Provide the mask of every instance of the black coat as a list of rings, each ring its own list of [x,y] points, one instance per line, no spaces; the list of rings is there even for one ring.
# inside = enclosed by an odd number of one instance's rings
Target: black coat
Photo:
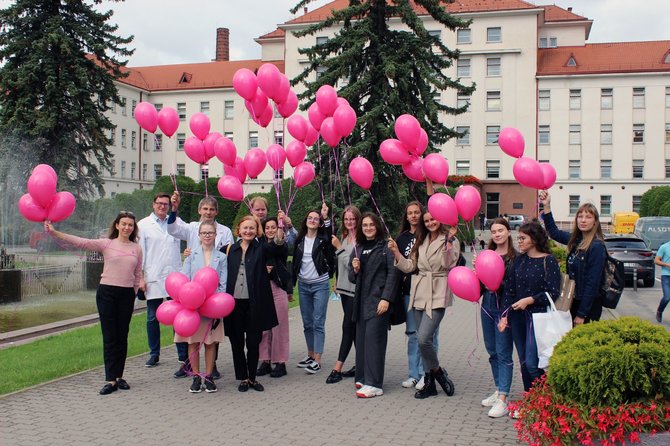
[[[312,250],[312,259],[315,265],[316,270],[319,275],[327,274],[332,278],[336,269],[336,258],[329,234],[319,232],[315,239]],[[295,243],[292,264],[294,284],[297,283],[302,263],[302,259],[304,251],[304,236],[299,236]]]
[[[287,267],[288,245],[285,241],[282,245],[278,245],[272,240],[263,237],[259,240],[263,245],[263,249],[266,256],[266,265],[274,267],[269,275],[271,280],[282,289],[291,295],[293,291],[292,280],[292,276]]]
[[[257,240],[253,240],[247,249],[245,259],[245,270],[249,295],[251,328],[263,331],[268,330],[278,325],[278,321],[266,266],[266,253],[261,243]],[[229,250],[227,261],[227,270],[228,276],[226,289],[227,293],[234,296],[234,292],[242,256],[241,241],[237,241]],[[228,331],[229,317],[224,319],[224,327]]]
[[[354,309],[352,318],[355,322],[361,317],[367,320],[377,316],[377,306],[382,299],[389,302],[389,312],[393,311],[393,303],[397,296],[398,276],[399,272],[394,266],[394,254],[388,249],[386,240],[378,240],[358,274],[354,273],[351,263],[361,249],[360,245],[351,253],[349,271],[349,280],[356,283],[354,302]]]

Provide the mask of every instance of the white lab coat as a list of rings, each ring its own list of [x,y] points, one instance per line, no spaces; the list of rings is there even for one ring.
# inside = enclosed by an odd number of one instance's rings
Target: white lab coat
[[[165,289],[165,279],[172,272],[181,270],[180,240],[162,231],[155,214],[153,213],[138,222],[138,241],[143,253],[143,269],[146,286],[145,294],[147,299],[155,299],[164,298],[168,295]]]

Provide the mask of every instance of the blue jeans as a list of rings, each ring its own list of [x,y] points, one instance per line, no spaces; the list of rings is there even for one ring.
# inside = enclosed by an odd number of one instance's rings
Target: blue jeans
[[[497,327],[502,312],[498,306],[498,302],[495,293],[486,290],[484,293],[481,306],[481,311],[482,329],[485,347],[489,355],[489,359],[496,388],[501,395],[508,395],[510,390],[513,376],[513,362],[512,358],[513,346],[512,332],[509,328],[501,333]]]
[[[416,332],[416,322],[413,308],[409,308],[410,295],[403,295],[404,305],[407,310],[406,325],[406,334],[408,338],[407,343],[408,369],[408,377],[419,381],[423,374],[423,364],[419,350]],[[438,344],[439,326],[434,335],[433,340],[436,354],[438,350]]]
[[[539,361],[535,336],[532,327],[532,313],[528,311],[518,311],[509,309],[508,318],[508,323],[512,331],[513,341],[518,353],[519,361],[521,365],[522,378],[525,392],[531,389],[533,382],[544,374],[544,370],[538,368]]]
[[[662,275],[661,279],[661,283],[663,292],[663,296],[659,304],[658,311],[661,315],[670,301],[670,275]]]
[[[309,284],[298,281],[299,299],[299,303],[304,329],[304,333],[308,351],[318,354],[323,353],[325,340],[325,324],[329,294],[329,282],[327,281],[312,283]]]
[[[147,305],[147,319],[146,326],[148,342],[148,345],[150,349],[150,356],[160,356],[160,328],[158,320],[156,318],[156,311],[158,307],[163,301],[162,297],[161,299],[147,299],[146,303]]]

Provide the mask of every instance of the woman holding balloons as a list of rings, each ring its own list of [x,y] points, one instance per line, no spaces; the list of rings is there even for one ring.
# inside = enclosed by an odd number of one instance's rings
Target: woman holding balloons
[[[189,337],[185,337],[175,334],[174,342],[184,342],[188,343],[189,362],[194,375],[192,384],[189,389],[192,394],[201,392],[203,385],[199,367],[200,344],[205,344],[205,362],[204,387],[206,392],[211,393],[218,390],[212,377],[216,356],[216,345],[224,340],[224,334],[220,319],[213,320],[202,315],[200,325],[196,333]],[[226,288],[227,270],[227,262],[225,254],[215,249],[216,222],[204,222],[199,225],[198,235],[200,242],[200,246],[194,248],[191,254],[186,259],[182,268],[182,273],[192,280],[198,271],[205,267],[209,267],[216,271],[218,279],[216,293],[224,292]]]
[[[126,390],[130,388],[123,376],[127,354],[127,346],[128,332],[136,294],[142,279],[142,251],[136,240],[138,231],[134,213],[121,211],[111,224],[108,238],[100,239],[86,239],[56,231],[49,220],[44,221],[44,230],[55,237],[73,245],[78,248],[102,253],[105,259],[99,286],[96,293],[96,299],[103,339],[103,348],[106,382],[99,393],[105,396],[119,389]]]

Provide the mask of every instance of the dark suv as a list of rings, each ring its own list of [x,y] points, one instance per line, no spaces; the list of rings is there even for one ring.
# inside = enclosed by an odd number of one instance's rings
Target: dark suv
[[[643,280],[645,286],[650,287],[654,286],[655,278],[655,272],[654,255],[642,239],[632,234],[605,234],[605,243],[607,250],[612,257],[624,262],[625,276],[627,280],[632,280],[634,276],[634,271],[637,271],[637,278]]]

